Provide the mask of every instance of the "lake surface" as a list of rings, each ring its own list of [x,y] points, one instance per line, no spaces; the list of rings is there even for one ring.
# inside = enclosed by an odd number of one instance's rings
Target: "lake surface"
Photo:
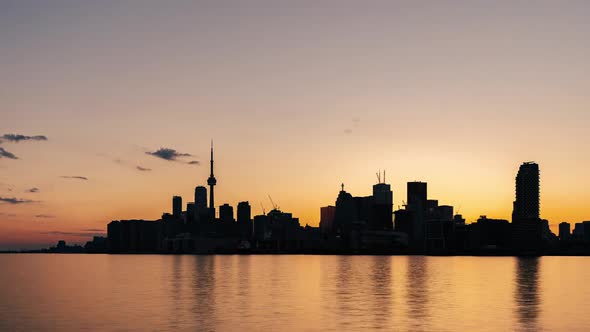
[[[160,331],[167,330],[190,331],[357,331],[361,330],[432,331],[590,331],[590,318],[587,307],[590,301],[590,257],[550,257],[521,259],[509,257],[335,256],[204,256],[0,254],[0,331],[75,330],[118,331]]]

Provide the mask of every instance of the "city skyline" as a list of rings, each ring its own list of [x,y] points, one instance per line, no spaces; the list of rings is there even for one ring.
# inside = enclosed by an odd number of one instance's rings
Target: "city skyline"
[[[170,198],[176,194],[189,202],[196,185],[207,185],[209,144],[212,137],[217,148],[215,176],[221,180],[215,186],[216,206],[250,200],[254,214],[260,213],[260,201],[270,210],[269,193],[281,207],[299,217],[302,224],[319,225],[320,207],[332,204],[342,182],[353,195],[370,196],[376,171],[385,169],[394,194],[394,210],[402,203],[408,181],[428,181],[431,195],[456,208],[471,223],[481,215],[510,220],[513,211],[515,171],[523,161],[536,160],[542,167],[541,217],[549,220],[554,233],[562,220],[572,223],[590,219],[586,208],[590,185],[585,167],[590,161],[586,127],[590,120],[587,95],[590,48],[586,42],[588,3],[581,0],[557,4],[553,2],[476,4],[466,1],[419,4],[327,2],[320,6],[311,2],[287,5],[261,1],[229,6],[208,2],[196,2],[175,7],[156,3],[107,3],[55,1],[51,5],[22,2],[1,2],[0,19],[7,27],[0,30],[3,53],[0,66],[5,82],[0,103],[0,135],[24,135],[1,138],[0,183],[0,249],[47,246],[59,239],[82,243],[93,234],[105,233],[104,224],[111,220],[135,218],[155,219],[170,208]]]

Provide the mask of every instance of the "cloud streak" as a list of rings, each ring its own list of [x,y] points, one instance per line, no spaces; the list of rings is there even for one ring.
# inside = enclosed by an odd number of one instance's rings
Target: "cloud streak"
[[[67,236],[89,237],[96,236],[103,236],[107,235],[105,233],[101,233],[86,231],[73,232],[59,231],[48,231],[44,232],[40,232],[40,234],[52,235]]]
[[[40,191],[39,188],[34,187],[25,191],[28,193],[38,193]]]
[[[26,199],[12,198],[0,197],[0,203],[6,203],[15,205],[20,204],[26,204],[33,203],[37,203],[37,201],[30,200]]]
[[[176,149],[166,148],[161,148],[156,151],[150,152],[146,152],[146,154],[151,155],[155,157],[170,161],[175,161],[179,158],[192,156],[191,154],[187,153],[181,153],[175,150]]]
[[[148,171],[152,171],[152,169],[139,166],[136,166],[136,169],[139,171],[145,172]]]
[[[36,141],[47,141],[48,139],[47,137],[43,135],[29,136],[18,134],[6,134],[2,136],[2,139],[12,142],[29,141],[31,140]]]
[[[51,215],[39,214],[34,217],[39,218],[43,218],[48,219],[55,218],[55,216]]]
[[[200,161],[194,160],[193,161],[187,162],[187,164],[192,165],[200,165]]]
[[[68,179],[84,180],[85,181],[90,180],[86,177],[82,176],[61,176],[61,178]]]
[[[1,147],[0,148],[0,158],[17,159],[19,158],[14,155],[14,154],[8,151]]]

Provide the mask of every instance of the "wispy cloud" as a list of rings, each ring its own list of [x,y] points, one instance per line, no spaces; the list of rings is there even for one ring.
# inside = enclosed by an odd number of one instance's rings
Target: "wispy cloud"
[[[351,131],[353,130],[348,128],[344,130],[344,133],[347,134],[352,134],[353,131]]]
[[[6,213],[0,212],[0,216],[12,217],[16,217],[18,215],[11,213]]]
[[[152,169],[143,167],[141,166],[136,166],[136,169],[143,172],[150,171],[152,171]]]
[[[103,236],[107,235],[104,232],[102,233],[87,231],[70,232],[66,231],[47,231],[43,232],[40,232],[40,234],[67,236],[90,237],[95,236]]]
[[[81,176],[61,176],[61,178],[68,179],[74,179],[87,181],[88,179],[87,177]]]
[[[2,139],[12,142],[29,141],[29,140],[40,141],[45,141],[49,139],[47,137],[43,135],[29,136],[18,134],[6,134],[2,136]]]
[[[10,198],[0,197],[0,203],[5,203],[17,205],[18,204],[22,204],[37,203],[37,201],[30,200],[28,199]]]
[[[41,214],[39,214],[34,217],[39,218],[44,218],[48,219],[55,218],[55,216],[51,215]]]
[[[146,154],[154,156],[158,158],[159,158],[170,161],[174,161],[178,158],[184,157],[188,157],[192,156],[191,154],[187,153],[182,153],[170,148],[161,148],[156,151],[150,152],[146,152]]]
[[[200,161],[194,160],[193,161],[187,162],[187,164],[192,165],[200,165]]]
[[[39,188],[34,187],[32,188],[31,188],[25,191],[25,192],[30,193],[38,193],[40,191]]]
[[[8,151],[1,147],[0,148],[0,158],[19,159],[14,154]]]

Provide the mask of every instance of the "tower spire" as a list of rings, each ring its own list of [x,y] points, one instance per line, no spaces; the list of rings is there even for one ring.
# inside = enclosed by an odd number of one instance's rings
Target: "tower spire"
[[[213,140],[211,140],[211,148],[210,169],[210,176],[207,181],[207,182],[210,187],[210,192],[209,207],[210,209],[213,213],[213,217],[215,216],[215,212],[214,193],[214,187],[216,184],[216,179],[214,176],[214,168],[213,147]]]

